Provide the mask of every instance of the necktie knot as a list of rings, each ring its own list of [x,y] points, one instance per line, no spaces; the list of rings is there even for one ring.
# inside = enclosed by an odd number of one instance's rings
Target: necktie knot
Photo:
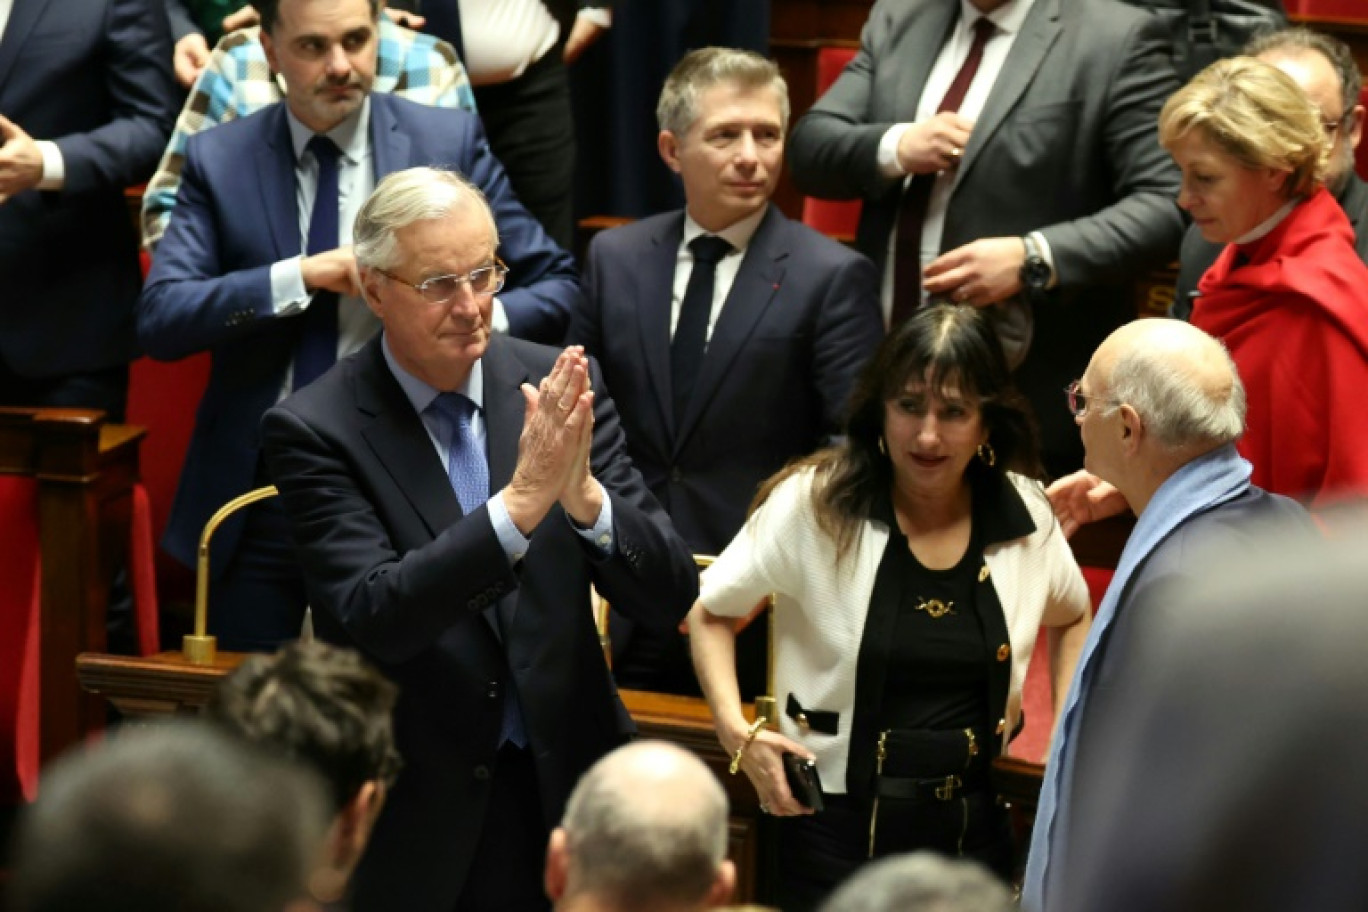
[[[434,401],[433,406],[436,411],[449,421],[452,429],[457,430],[469,426],[471,417],[476,409],[474,402],[465,395],[455,392],[441,393]]]
[[[973,32],[973,44],[981,46],[986,43],[988,39],[992,37],[996,31],[996,26],[992,21],[985,17],[979,17],[973,24],[972,28]]]
[[[714,265],[734,249],[730,242],[720,237],[709,235],[700,235],[689,242],[689,248],[696,262]]]
[[[321,166],[328,164],[335,165],[340,155],[340,150],[333,140],[324,134],[315,134],[307,143],[306,150],[312,153]]]

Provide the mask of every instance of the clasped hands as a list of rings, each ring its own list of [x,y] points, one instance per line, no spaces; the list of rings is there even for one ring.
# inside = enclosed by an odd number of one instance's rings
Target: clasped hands
[[[550,373],[537,387],[524,383],[521,388],[525,398],[524,426],[519,441],[519,456],[511,481],[502,494],[510,517],[524,537],[529,535],[557,502],[577,525],[588,529],[597,521],[603,504],[603,488],[593,477],[590,465],[593,429],[593,400],[588,359],[581,346],[570,346],[561,353]]]

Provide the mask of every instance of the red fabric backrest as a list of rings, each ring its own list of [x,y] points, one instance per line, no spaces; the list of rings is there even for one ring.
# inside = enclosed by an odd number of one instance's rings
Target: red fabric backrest
[[[802,216],[803,223],[825,234],[843,241],[848,241],[854,238],[860,215],[861,201],[832,201],[806,197],[804,201]],[[829,88],[856,53],[856,49],[848,47],[823,47],[817,53],[817,92],[819,96]]]
[[[29,476],[0,476],[0,566],[0,805],[13,805],[36,798],[39,761],[39,609],[41,589],[41,570],[39,544],[37,482]]]

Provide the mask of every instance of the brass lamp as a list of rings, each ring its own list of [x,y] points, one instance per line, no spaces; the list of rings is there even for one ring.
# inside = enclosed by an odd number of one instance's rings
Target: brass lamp
[[[203,529],[198,546],[194,633],[183,637],[182,653],[187,661],[196,665],[212,665],[216,656],[216,637],[207,634],[207,609],[209,572],[209,544],[211,537],[221,523],[238,510],[264,499],[278,495],[276,486],[266,486],[248,492],[232,500],[215,512]]]

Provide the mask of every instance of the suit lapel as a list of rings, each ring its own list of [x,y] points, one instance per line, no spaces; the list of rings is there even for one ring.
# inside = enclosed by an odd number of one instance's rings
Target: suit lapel
[[[674,451],[677,455],[698,423],[708,403],[725,377],[781,286],[788,250],[780,241],[779,235],[784,218],[772,204],[749,244],[708,343],[699,376],[682,423],[675,436]]]
[[[48,4],[49,0],[14,0],[10,16],[4,30],[3,37],[0,41],[0,89],[8,84],[8,78],[29,33]]]
[[[952,194],[964,180],[984,146],[988,143],[1034,79],[1049,50],[1061,33],[1059,0],[1038,0],[1028,13],[1020,33],[1014,41],[980,116],[976,122],[956,175]]]
[[[959,8],[958,0],[947,2],[923,3],[921,15],[907,23],[904,33],[907,37],[899,46],[895,61],[892,65],[896,78],[895,106],[891,112],[891,119],[908,122],[915,121],[919,103],[932,67],[942,48],[950,38],[958,16]]]
[[[263,206],[272,239],[282,260],[302,253],[298,216],[296,186],[296,164],[288,127],[285,102],[279,102],[263,119],[264,142],[256,147],[257,171]]]
[[[494,335],[482,360],[484,379],[484,415],[486,431],[486,444],[491,494],[502,489],[510,482],[518,457],[518,443],[522,429],[525,410],[524,399],[520,389],[522,382],[533,382],[523,367],[505,347],[504,339]]]
[[[385,362],[378,335],[366,345],[361,355],[355,390],[358,409],[371,419],[361,430],[365,440],[434,538],[464,515],[425,427]]]
[[[682,211],[675,217],[664,221],[660,229],[651,239],[651,246],[638,273],[643,278],[636,308],[646,370],[655,394],[662,425],[668,440],[674,433],[673,401],[670,375],[671,317],[674,278],[685,217]]]
[[[371,143],[376,182],[389,174],[410,166],[410,138],[400,130],[389,105],[390,98],[377,93],[370,96],[370,119]]]

